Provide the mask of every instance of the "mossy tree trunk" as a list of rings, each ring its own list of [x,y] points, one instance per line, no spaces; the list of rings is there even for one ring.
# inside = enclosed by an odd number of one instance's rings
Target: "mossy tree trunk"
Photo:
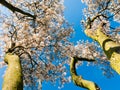
[[[85,88],[89,90],[100,90],[100,89],[97,84],[91,81],[83,79],[82,76],[78,76],[76,71],[76,67],[75,66],[78,60],[79,59],[75,57],[71,57],[70,70],[72,79],[75,85],[76,85],[80,87]],[[85,59],[83,58],[78,58],[80,59],[85,61]],[[88,60],[87,58],[86,60]]]
[[[107,57],[110,61],[110,64],[113,69],[119,74],[120,74],[120,44],[119,44],[111,39],[110,37],[103,33],[103,26],[101,23],[96,30],[94,31],[96,32],[91,31],[88,27],[85,31],[86,35],[88,36],[99,43]]]
[[[23,90],[23,84],[22,73],[22,69],[20,61],[18,56],[16,55],[10,54],[12,53],[7,53],[4,58],[4,61],[8,64],[8,68],[7,69],[4,77],[2,90]]]

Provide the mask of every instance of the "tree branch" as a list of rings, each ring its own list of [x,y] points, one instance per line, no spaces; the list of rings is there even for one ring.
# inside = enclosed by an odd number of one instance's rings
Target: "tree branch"
[[[74,57],[72,57],[71,59],[70,68],[71,76],[74,83],[76,85],[80,87],[85,88],[89,90],[100,90],[100,89],[97,84],[91,81],[83,79],[82,76],[79,76],[77,75],[75,66],[77,62],[77,61],[81,60],[79,61],[87,61],[92,62],[96,60],[84,58]]]
[[[83,61],[94,62],[95,60],[96,59],[91,59],[80,57],[75,56],[74,58],[78,61]]]
[[[18,12],[25,15],[29,17],[31,17],[35,19],[35,15],[33,15],[22,10],[16,7],[9,3],[5,0],[0,0],[0,4],[1,4],[10,10],[14,13],[14,12]]]
[[[87,22],[86,27],[86,28],[91,29],[93,23],[97,18],[101,18],[99,17],[101,16],[105,18],[109,18],[108,17],[102,14],[98,14],[92,18],[88,17],[86,24]]]

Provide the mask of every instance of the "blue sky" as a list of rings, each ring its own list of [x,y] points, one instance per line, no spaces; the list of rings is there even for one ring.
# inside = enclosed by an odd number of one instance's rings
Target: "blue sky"
[[[96,66],[91,66],[89,67],[85,65],[87,64],[82,65],[84,66],[80,66],[77,70],[78,74],[83,76],[83,78],[94,81],[95,82],[100,86],[102,90],[120,90],[120,76],[117,74],[114,75],[114,77],[108,78],[102,74],[102,71]],[[71,40],[71,41],[75,43],[77,41],[82,39],[86,40],[88,39],[90,40],[84,33],[82,30],[80,23],[80,20],[84,17],[82,13],[82,8],[83,10],[84,6],[85,5],[81,4],[81,0],[65,0],[65,4],[64,2],[66,9],[65,7],[65,11],[64,13],[65,17],[69,22],[70,23],[74,25],[73,27],[76,32],[74,36]],[[63,85],[65,86],[60,90],[86,90],[82,88],[76,86],[71,82],[71,83]],[[57,85],[55,86],[49,83],[43,83],[42,90],[58,90],[58,86]],[[2,83],[2,79],[3,81],[2,77],[5,69],[3,68],[1,69],[0,70],[0,90],[3,90],[1,89]],[[68,68],[69,70],[69,67]]]

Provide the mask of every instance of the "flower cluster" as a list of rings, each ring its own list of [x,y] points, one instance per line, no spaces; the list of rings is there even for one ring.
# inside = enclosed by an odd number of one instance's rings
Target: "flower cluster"
[[[107,1],[102,0],[96,1],[98,0],[80,0],[87,5],[87,9],[86,7],[83,11],[86,18],[86,21],[90,16],[91,22],[92,20],[91,25],[92,29],[95,30],[99,24],[105,22],[103,23],[107,23],[104,25],[104,30],[105,34],[111,33],[113,29],[114,29],[118,28],[111,23],[119,23],[120,21],[120,14],[119,16],[120,12],[120,4],[119,0],[105,0]],[[84,26],[86,23],[85,21]],[[84,23],[84,20],[83,21]]]

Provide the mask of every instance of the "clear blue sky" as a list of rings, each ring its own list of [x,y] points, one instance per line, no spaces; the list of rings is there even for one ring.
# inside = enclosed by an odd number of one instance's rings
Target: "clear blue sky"
[[[104,75],[103,76],[101,71],[98,67],[94,66],[96,67],[89,66],[91,67],[86,66],[86,64],[83,64],[85,65],[79,67],[77,71],[79,75],[82,75],[83,77],[83,78],[94,81],[103,89],[101,90],[120,90],[120,76],[116,74],[115,75],[114,77],[108,78],[107,79]],[[82,29],[80,25],[80,21],[83,17],[82,10],[84,7],[84,6],[85,5],[81,4],[81,0],[65,0],[65,8],[66,6],[65,11],[65,17],[70,23],[74,25],[73,27],[76,32],[77,33],[73,36],[75,36],[71,41],[75,43],[77,41],[81,39],[88,40],[86,39],[90,39],[82,32]],[[66,84],[63,86],[65,87],[60,90],[86,90],[82,88],[75,86],[72,82],[68,84]],[[49,83],[43,83],[42,90],[58,90],[58,85],[54,86]],[[0,90],[3,90],[1,89],[2,83],[2,76],[4,72],[4,68],[3,68],[1,69],[0,70]],[[69,67],[68,68],[69,70]]]

